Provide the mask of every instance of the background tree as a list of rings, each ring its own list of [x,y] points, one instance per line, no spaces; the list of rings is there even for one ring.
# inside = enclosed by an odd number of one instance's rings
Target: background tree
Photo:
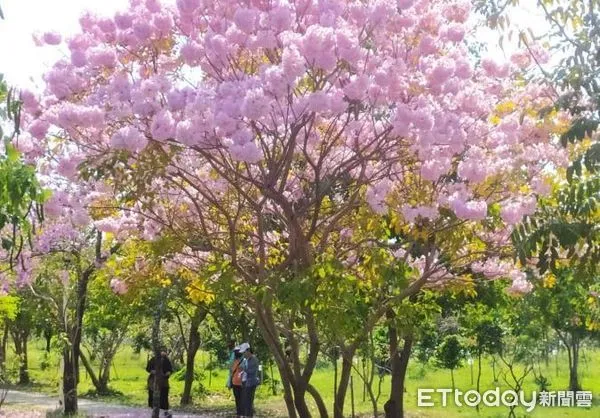
[[[561,342],[567,350],[569,365],[569,390],[577,391],[582,389],[579,374],[580,351],[587,340],[597,336],[600,325],[598,313],[598,303],[590,290],[592,280],[586,275],[582,277],[568,268],[560,268],[554,274],[550,274],[538,281],[535,292],[529,299],[541,315],[542,321],[556,333]]]
[[[455,389],[454,370],[460,366],[465,357],[465,349],[458,335],[447,335],[442,341],[436,352],[436,364],[440,367],[450,370],[453,392]]]
[[[109,385],[111,369],[114,357],[124,341],[128,337],[131,323],[145,313],[140,298],[131,297],[126,299],[115,293],[105,275],[101,273],[95,276],[90,283],[86,311],[83,322],[83,332],[82,345],[85,350],[80,351],[80,358],[93,384],[98,395],[110,394]],[[97,363],[97,369],[93,366]]]

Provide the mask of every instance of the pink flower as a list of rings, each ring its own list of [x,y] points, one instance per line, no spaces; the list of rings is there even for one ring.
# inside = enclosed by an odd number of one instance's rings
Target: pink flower
[[[18,151],[19,151],[24,154],[28,154],[32,152],[35,148],[30,135],[20,135],[15,141],[15,145]]]
[[[55,32],[47,32],[43,34],[43,40],[46,44],[51,45],[57,45],[61,43],[62,39],[61,35],[59,33]]]
[[[457,1],[449,2],[443,9],[443,15],[449,20],[459,22],[461,23],[466,22],[469,16],[471,8],[471,2],[468,0],[461,0]]]
[[[535,198],[531,197],[521,199],[509,201],[504,203],[500,211],[500,215],[504,222],[510,225],[516,224],[520,222],[524,216],[530,215],[534,213],[536,209],[536,203]]]
[[[463,25],[459,24],[451,24],[444,28],[443,33],[443,37],[448,40],[456,43],[460,42],[464,39],[465,33],[465,29]]]
[[[123,281],[116,278],[112,278],[110,282],[110,286],[112,290],[115,294],[122,295],[128,292],[128,288],[127,284]]]
[[[428,35],[427,35],[422,38],[420,43],[419,44],[419,51],[421,55],[426,56],[434,54],[438,51],[438,47],[434,38]]]
[[[133,32],[136,37],[141,41],[146,41],[151,37],[152,33],[152,27],[149,22],[142,21],[138,21],[133,24]]]
[[[509,73],[509,68],[507,64],[500,64],[491,58],[489,56],[488,58],[484,58],[481,62],[482,67],[488,76],[502,78],[507,77]]]
[[[180,53],[185,63],[191,66],[198,65],[200,61],[204,55],[204,52],[202,47],[193,41],[189,41],[183,45],[180,50]]]
[[[255,88],[247,91],[242,103],[241,112],[243,116],[253,120],[257,120],[266,115],[267,115],[270,109],[270,104],[269,100],[265,97],[264,92],[261,88]]]
[[[205,137],[206,132],[200,121],[195,118],[181,121],[177,124],[176,133],[176,137],[178,141],[185,145],[192,146],[200,145],[203,141]]]
[[[550,59],[550,55],[549,51],[545,48],[538,44],[534,44],[530,46],[531,52],[535,58],[537,62],[541,63],[539,64],[544,64],[548,63]]]
[[[441,176],[446,174],[450,167],[450,163],[449,159],[444,158],[442,159],[430,159],[422,162],[420,173],[422,177],[426,180],[433,181],[437,181]]]
[[[430,80],[433,85],[440,85],[444,83],[454,74],[455,68],[455,64],[453,60],[449,58],[443,58],[438,61],[433,69],[430,74]]]
[[[103,110],[97,107],[90,107],[74,104],[69,102],[65,102],[58,108],[57,121],[58,126],[64,129],[80,128],[103,127],[105,114]]]
[[[61,175],[65,177],[70,179],[74,179],[78,172],[78,165],[80,162],[80,160],[76,158],[71,158],[67,157],[59,160],[57,168],[57,172]]]
[[[88,59],[90,63],[94,66],[101,67],[113,68],[116,64],[116,55],[113,48],[101,47],[92,48],[89,52]]]
[[[105,33],[114,33],[116,30],[116,26],[114,21],[110,19],[106,18],[102,18],[98,20],[97,25],[99,29]]]
[[[156,114],[152,121],[151,128],[151,134],[154,139],[160,141],[165,141],[174,137],[176,128],[175,123],[170,112],[163,110]]]
[[[44,139],[47,133],[50,126],[48,122],[38,119],[36,119],[31,123],[27,129],[33,138],[40,139]]]
[[[78,49],[76,50],[71,51],[71,62],[74,66],[79,68],[83,67],[87,64],[88,60],[87,59],[86,52]]]
[[[39,103],[37,98],[31,91],[27,90],[23,90],[22,92],[21,90],[20,98],[23,104],[23,108],[28,111],[32,113],[35,113],[39,106]]]
[[[89,225],[91,221],[91,219],[88,213],[85,209],[74,210],[71,216],[71,220],[74,226],[79,227],[84,227]]]
[[[458,77],[462,79],[470,79],[472,75],[472,69],[470,63],[465,59],[461,59],[456,61],[455,73],[454,74]]]
[[[176,5],[177,3],[177,8],[179,9],[182,14],[187,15],[192,13],[197,9],[200,7],[200,0],[177,0]]]
[[[288,29],[293,22],[293,18],[292,13],[289,7],[281,5],[278,5],[271,10],[269,14],[269,19],[270,27],[277,32],[281,32]]]
[[[261,150],[257,146],[254,142],[249,142],[242,145],[234,144],[229,147],[229,151],[233,159],[239,161],[243,161],[252,164],[257,163],[263,159],[263,155]]]
[[[254,9],[249,9],[241,7],[238,7],[234,15],[233,19],[236,25],[245,33],[250,34],[254,32],[258,15],[257,11]]]
[[[485,219],[487,215],[487,203],[484,201],[477,201],[473,200],[465,202],[459,200],[455,200],[451,202],[451,206],[457,217],[462,219],[469,220],[473,220],[477,221]]]
[[[119,12],[115,14],[115,18],[114,18],[116,26],[120,29],[123,30],[129,29],[132,26],[134,18],[133,17],[130,13],[126,12]]]
[[[392,182],[388,180],[384,180],[378,182],[367,189],[366,198],[368,203],[375,213],[380,214],[386,213],[388,209],[385,201],[392,187]]]
[[[397,7],[400,9],[407,9],[411,7],[414,4],[415,0],[396,0]]]
[[[511,287],[507,289],[507,293],[514,295],[519,295],[528,293],[533,290],[533,285],[526,278],[526,274],[520,271],[516,270],[511,273],[511,277],[513,281]]]
[[[513,267],[510,263],[500,260],[496,257],[491,257],[493,258],[488,258],[484,261],[479,261],[472,264],[471,267],[472,271],[476,273],[480,273],[487,277],[487,278],[494,279],[508,276],[511,271],[512,271]]]
[[[418,129],[424,131],[428,131],[432,129],[434,124],[434,119],[430,109],[424,108],[420,108],[411,112],[410,117],[414,126]]]
[[[335,45],[336,40],[333,29],[319,25],[311,25],[306,31],[301,42],[301,50],[308,63],[326,71],[331,71],[336,66]]]
[[[550,194],[552,190],[551,186],[547,180],[546,179],[537,177],[532,182],[532,187],[535,193],[542,196],[546,196]]]
[[[119,220],[112,218],[103,218],[105,219],[98,220],[94,222],[95,227],[100,231],[107,233],[116,234],[118,233],[121,227]]]
[[[461,178],[474,183],[479,183],[485,180],[488,174],[489,167],[486,163],[486,158],[485,151],[478,147],[473,147],[468,150],[464,160],[459,163],[457,173]]]
[[[364,75],[355,76],[355,75],[350,78],[350,82],[344,87],[344,91],[347,97],[351,100],[361,100],[365,98],[370,81],[368,77]]]
[[[321,91],[316,92],[312,93],[307,97],[308,109],[314,112],[321,112],[325,111],[328,107],[329,103],[329,97],[325,92]]]
[[[170,14],[165,13],[161,13],[154,16],[152,22],[155,28],[163,35],[165,35],[169,33],[173,27],[174,23],[172,18]]]
[[[300,53],[297,48],[293,47],[284,48],[282,55],[282,66],[283,72],[289,81],[294,81],[298,77],[302,75],[305,71],[305,60]]]
[[[148,141],[144,134],[134,127],[130,126],[126,126],[115,132],[111,138],[110,145],[115,149],[122,149],[134,153],[142,150],[147,146]]]
[[[521,51],[514,53],[510,58],[512,63],[516,65],[521,69],[525,69],[529,67],[532,63],[532,60],[529,52],[527,51]]]

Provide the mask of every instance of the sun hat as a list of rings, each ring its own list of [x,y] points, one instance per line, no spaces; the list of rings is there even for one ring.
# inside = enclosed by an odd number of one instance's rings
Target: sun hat
[[[246,352],[250,347],[249,343],[242,343],[239,347],[239,352],[242,353]]]

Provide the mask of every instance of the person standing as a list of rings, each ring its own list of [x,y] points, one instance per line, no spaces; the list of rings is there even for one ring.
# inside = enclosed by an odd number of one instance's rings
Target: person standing
[[[234,352],[234,359],[231,365],[230,370],[231,379],[230,383],[230,387],[232,390],[234,396],[236,408],[236,417],[241,417],[245,414],[243,413],[242,400],[242,377],[243,373],[242,366],[242,355],[239,351],[239,347],[235,347]]]
[[[153,408],[154,389],[156,384],[160,392],[160,397],[159,408],[164,410],[164,416],[168,418],[173,417],[169,410],[169,384],[168,380],[173,370],[172,365],[167,356],[167,350],[163,346],[161,349],[160,364],[160,369],[157,373],[156,366],[157,362],[155,357],[153,357],[147,362],[146,370],[149,374],[147,383],[148,387],[148,407]]]
[[[259,365],[257,357],[253,353],[249,343],[244,343],[240,345],[240,352],[244,358],[242,365],[242,407],[243,417],[254,417],[254,400],[256,388],[260,382],[259,374]]]

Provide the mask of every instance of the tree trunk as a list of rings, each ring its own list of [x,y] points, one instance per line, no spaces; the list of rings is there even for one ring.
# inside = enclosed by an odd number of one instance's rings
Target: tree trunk
[[[196,306],[191,320],[188,344],[186,358],[186,367],[184,388],[181,400],[181,405],[189,405],[192,401],[191,393],[194,377],[195,357],[200,346],[200,342],[199,326],[206,317],[209,311],[203,306]]]
[[[481,393],[480,389],[480,385],[482,370],[481,366],[482,354],[481,350],[478,350],[478,373],[476,385],[476,389],[478,393]],[[476,406],[476,410],[479,411],[479,402]]]
[[[44,331],[44,336],[46,344],[45,349],[46,352],[49,353],[51,348],[51,345],[52,331],[47,329],[47,330]]]
[[[30,383],[30,380],[28,370],[28,331],[23,336],[21,343],[21,353],[19,353],[20,362],[19,369],[19,385],[26,385]]]
[[[312,416],[308,407],[306,400],[306,394],[308,386],[301,383],[303,382],[299,382],[300,384],[297,383],[297,388],[293,390],[294,398],[294,404],[299,418],[311,418]]]
[[[338,385],[334,403],[334,418],[344,418],[343,411],[345,399],[352,369],[353,359],[355,350],[352,348],[342,348],[342,366],[339,383]]]
[[[411,335],[404,336],[404,345],[400,352],[398,345],[399,341],[399,337],[397,329],[390,325],[388,331],[389,337],[391,364],[391,390],[389,399],[384,407],[385,409],[386,418],[403,418],[403,404],[405,385],[405,378],[409,360],[412,349],[413,339]]]
[[[255,301],[255,308],[257,316],[257,323],[266,344],[273,355],[279,371],[284,391],[284,397],[289,418],[312,418],[306,400],[306,395],[311,377],[316,365],[317,356],[319,351],[319,342],[315,322],[309,307],[304,313],[307,327],[309,344],[308,345],[308,353],[305,361],[301,362],[298,349],[299,345],[296,337],[293,332],[287,332],[286,337],[293,348],[289,358],[286,354],[285,349],[280,339],[280,335],[273,316],[271,296],[266,295],[264,299]]]
[[[284,399],[288,413],[289,418],[297,418],[296,410],[294,403],[294,398],[291,385],[289,380],[281,376],[282,381],[282,385],[284,393]],[[278,363],[278,368],[281,374],[281,370]]]
[[[89,281],[96,270],[96,264],[94,263],[81,272],[78,278],[77,284],[76,303],[75,322],[74,326],[70,327],[66,318],[63,318],[64,327],[69,339],[70,346],[63,349],[63,356],[64,362],[63,373],[63,396],[64,400],[63,411],[64,415],[76,414],[78,409],[77,400],[77,386],[79,378],[79,361],[81,350],[81,345],[83,322],[86,304],[88,285]],[[96,255],[96,263],[101,259],[102,232],[96,231],[96,238],[95,249]]]
[[[373,412],[373,416],[376,417],[378,416],[378,398],[375,394],[373,390],[373,385],[375,374],[375,360],[371,355],[370,362],[370,366],[368,366],[369,370],[369,377],[365,376],[364,377],[368,395],[372,405]],[[370,338],[372,345],[372,334]]]
[[[84,367],[88,373],[97,392],[100,393],[99,387],[101,386],[100,382],[98,378],[92,365],[83,352],[80,352],[80,358]]]
[[[155,374],[153,390],[152,409],[152,418],[159,418],[160,412],[160,387],[159,383],[160,379],[157,377],[162,375],[161,343],[160,342],[160,325],[164,309],[165,309],[165,303],[168,296],[168,288],[163,288],[160,295],[158,306],[154,314],[154,318],[152,328],[152,341],[155,363]]]
[[[453,370],[455,369],[450,369],[451,377],[452,387],[453,393],[455,390],[455,382]]]
[[[29,330],[21,328],[19,328],[17,323],[13,323],[11,328],[11,332],[15,348],[15,354],[17,355],[19,363],[19,377],[18,384],[23,385],[27,385],[30,381],[28,371],[28,360],[27,345],[29,334]]]
[[[77,388],[76,367],[74,363],[72,347],[68,346],[63,349],[63,359],[62,382],[62,391],[63,413],[66,415],[73,415],[77,413],[78,406],[77,397]]]
[[[309,384],[306,390],[310,393],[314,400],[317,406],[321,418],[328,418],[328,413],[326,405],[321,396],[314,386],[313,386]]]
[[[569,390],[577,392],[577,391],[581,391],[581,387],[578,376],[579,354],[579,350],[580,346],[579,341],[576,336],[572,336],[572,342],[570,350],[569,363]]]
[[[110,372],[112,363],[114,356],[114,352],[110,351],[104,354],[101,365],[99,375],[99,386],[97,387],[97,391],[102,394],[109,394],[108,384],[110,380]]]
[[[7,322],[5,322],[2,337],[0,344],[0,375],[3,375],[5,371],[6,356],[8,340],[9,328],[9,326]]]
[[[76,322],[70,333],[70,347],[63,349],[64,366],[63,373],[63,394],[64,398],[63,413],[66,415],[77,413],[78,408],[77,395],[77,386],[79,378],[79,361],[81,350],[81,343],[83,322],[83,318],[85,310],[87,293],[87,287],[92,274],[96,268],[90,267],[83,273],[78,281],[77,288],[76,313]]]

